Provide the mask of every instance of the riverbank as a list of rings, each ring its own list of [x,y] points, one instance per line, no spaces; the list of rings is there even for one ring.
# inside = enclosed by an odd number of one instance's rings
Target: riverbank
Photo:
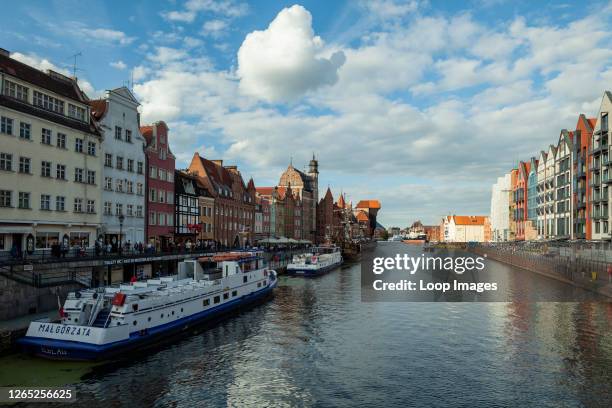
[[[491,246],[477,245],[468,245],[461,249],[516,267],[523,269],[587,290],[600,294],[612,299],[612,285],[609,281],[609,277],[602,273],[602,265],[585,260],[579,259],[552,258],[541,254],[522,251],[515,248],[496,248]]]

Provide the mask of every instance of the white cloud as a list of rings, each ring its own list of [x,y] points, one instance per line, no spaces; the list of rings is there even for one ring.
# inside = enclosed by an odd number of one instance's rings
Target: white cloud
[[[119,60],[118,61],[110,62],[109,65],[114,68],[121,70],[125,70],[127,67],[127,66],[123,61]]]
[[[182,10],[175,10],[160,13],[167,21],[191,23],[195,20],[199,13],[206,12],[230,18],[234,18],[241,17],[247,14],[249,9],[248,4],[232,0],[190,0],[185,3],[185,8]]]
[[[323,46],[323,40],[314,34],[312,27],[312,16],[303,6],[295,5],[281,11],[265,30],[252,32],[247,35],[238,52],[238,75],[240,79],[240,88],[245,94],[252,95],[267,101],[294,100],[308,91],[316,89],[324,85],[333,85],[338,79],[337,70],[345,61],[344,52],[336,51],[329,59],[320,56]]]
[[[226,21],[218,19],[210,20],[205,22],[203,26],[201,31],[202,35],[208,36],[212,37],[217,38],[223,35],[228,27],[228,25]]]
[[[116,30],[103,28],[92,29],[88,28],[81,28],[77,30],[89,39],[93,41],[112,43],[122,45],[128,45],[132,43],[136,38],[127,36],[124,32]]]
[[[402,17],[408,14],[416,12],[419,7],[419,2],[415,0],[409,1],[385,0],[366,0],[359,3],[367,12],[375,15],[383,19],[395,18]]]

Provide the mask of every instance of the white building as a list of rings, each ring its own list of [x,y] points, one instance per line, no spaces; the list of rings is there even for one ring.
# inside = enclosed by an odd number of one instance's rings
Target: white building
[[[599,111],[597,116],[597,120],[593,130],[592,143],[592,154],[590,166],[591,175],[590,180],[592,186],[591,193],[592,213],[591,211],[592,227],[592,239],[610,239],[610,234],[609,226],[610,224],[610,198],[608,184],[610,180],[607,172],[604,178],[602,169],[606,171],[609,161],[610,132],[609,127],[609,115],[612,110],[612,92],[606,91],[603,96]]]
[[[90,119],[90,110],[85,96],[74,79],[52,71],[43,72],[11,58],[9,52],[0,48],[0,251],[21,251],[48,250],[55,244],[63,243],[75,247],[92,247],[99,230],[101,221],[101,197],[100,188],[102,168],[100,154],[100,134]]]
[[[537,193],[538,197],[537,216],[537,235],[538,239],[547,239],[555,235],[555,222],[554,218],[555,210],[555,165],[556,161],[557,147],[550,145],[547,152],[541,152],[538,164],[538,184]]]
[[[125,87],[107,91],[103,99],[91,101],[92,114],[99,123],[104,135],[101,154],[104,165],[102,179],[102,220],[103,224],[101,237],[105,243],[110,243],[115,251],[120,242],[133,244],[145,241],[145,141],[139,130],[138,102],[130,91]]]
[[[507,173],[506,175],[498,178],[496,183],[492,186],[491,207],[491,213],[490,217],[491,221],[492,239],[495,242],[509,241],[510,237],[510,205],[511,183],[511,174]]]
[[[558,238],[573,238],[573,213],[572,182],[573,172],[572,159],[573,145],[572,136],[567,130],[562,129],[556,151],[555,163],[554,202],[555,233],[551,234]]]
[[[444,217],[441,224],[444,242],[487,242],[491,233],[486,230],[491,227],[488,217],[482,216],[461,216],[453,215]]]

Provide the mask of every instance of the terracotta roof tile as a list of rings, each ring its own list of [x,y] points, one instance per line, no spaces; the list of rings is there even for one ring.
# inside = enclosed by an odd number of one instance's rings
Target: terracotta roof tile
[[[356,208],[363,208],[376,209],[380,209],[381,205],[379,201],[377,200],[360,200],[356,206]]]

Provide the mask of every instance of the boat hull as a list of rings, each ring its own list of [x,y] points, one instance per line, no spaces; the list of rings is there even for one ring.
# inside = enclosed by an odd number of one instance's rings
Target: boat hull
[[[177,333],[191,329],[195,326],[204,323],[262,300],[273,293],[278,281],[276,278],[268,287],[220,305],[214,308],[207,310],[149,329],[143,334],[136,332],[130,334],[129,338],[111,343],[99,345],[76,341],[62,340],[28,336],[18,339],[17,343],[24,352],[48,359],[86,361],[109,359],[142,347],[159,342],[163,339]]]
[[[295,276],[314,277],[322,275],[338,267],[342,264],[342,260],[338,262],[322,268],[316,269],[305,269],[299,268],[287,269],[287,276]]]

